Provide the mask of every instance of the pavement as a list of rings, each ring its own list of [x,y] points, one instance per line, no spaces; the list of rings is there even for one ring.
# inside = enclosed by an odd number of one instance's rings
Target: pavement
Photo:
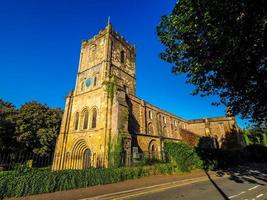
[[[198,170],[191,173],[182,173],[174,175],[162,175],[146,177],[134,180],[130,180],[118,183],[104,185],[66,191],[37,195],[21,198],[10,198],[10,200],[81,200],[114,199],[127,199],[150,200],[160,200],[164,199],[169,200],[179,199],[184,200],[203,200],[231,199],[236,200],[240,199],[245,200],[263,200],[267,199],[267,165],[252,164],[245,166],[223,170],[208,172]]]

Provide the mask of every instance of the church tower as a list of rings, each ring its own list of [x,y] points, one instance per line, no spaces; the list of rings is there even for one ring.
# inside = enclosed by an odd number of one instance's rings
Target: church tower
[[[128,131],[128,114],[127,95],[131,95],[135,96],[136,90],[136,68],[135,64],[136,52],[135,47],[128,43],[120,34],[113,30],[111,23],[109,21],[107,26],[91,39],[82,41],[78,71],[76,81],[75,89],[66,97],[66,101],[64,113],[54,155],[53,170],[70,169],[81,169],[93,166],[100,166],[107,167],[110,163],[109,156],[114,153],[116,144],[122,148],[118,151],[123,151],[125,155],[131,154],[131,137]],[[126,155],[124,159],[126,164],[128,159]]]

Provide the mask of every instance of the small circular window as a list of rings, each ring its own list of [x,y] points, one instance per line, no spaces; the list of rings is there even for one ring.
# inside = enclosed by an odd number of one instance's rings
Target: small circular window
[[[87,88],[88,87],[89,87],[91,83],[91,79],[88,78],[85,82]]]

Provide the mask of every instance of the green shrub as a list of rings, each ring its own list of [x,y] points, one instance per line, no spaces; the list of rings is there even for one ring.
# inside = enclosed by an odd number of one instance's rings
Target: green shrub
[[[11,173],[5,174],[7,175],[0,176],[0,199],[3,199],[5,197],[17,197],[30,195],[44,193],[67,190],[111,183],[115,183],[121,181],[138,178],[150,175],[163,174],[170,174],[180,171],[177,167],[172,164],[157,164],[149,166],[126,167],[118,168],[101,168],[97,169],[93,168],[84,170],[74,170],[52,171],[48,169],[32,169],[22,170],[20,169]]]
[[[14,173],[14,171],[0,171],[0,177],[3,176]]]
[[[17,164],[19,165],[14,165],[14,170],[20,174],[25,173],[26,173],[32,170],[33,169],[26,164]]]
[[[182,172],[183,171],[189,171],[195,168],[201,168],[202,166],[202,162],[195,150],[194,147],[191,146],[187,144],[181,142],[165,141],[164,144],[164,149],[166,160],[167,162],[176,164]]]

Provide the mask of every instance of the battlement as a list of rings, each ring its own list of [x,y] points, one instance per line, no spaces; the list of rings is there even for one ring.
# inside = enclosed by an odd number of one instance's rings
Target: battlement
[[[109,24],[103,29],[102,29],[96,34],[91,38],[87,40],[85,39],[82,40],[82,45],[89,45],[95,43],[96,41],[97,40],[102,37],[108,33],[110,33],[115,39],[119,41],[127,48],[131,51],[135,51],[135,45],[130,44],[121,34],[114,30],[113,26],[110,24]]]
[[[135,51],[135,45],[130,44],[124,37],[114,30],[113,29],[111,33],[114,37],[115,38],[121,42],[122,42],[124,46],[126,46],[129,50],[134,51]]]
[[[227,121],[235,119],[233,118],[235,117],[230,117],[223,116],[219,117],[215,117],[203,118],[188,120],[189,123],[207,123],[212,122]]]

